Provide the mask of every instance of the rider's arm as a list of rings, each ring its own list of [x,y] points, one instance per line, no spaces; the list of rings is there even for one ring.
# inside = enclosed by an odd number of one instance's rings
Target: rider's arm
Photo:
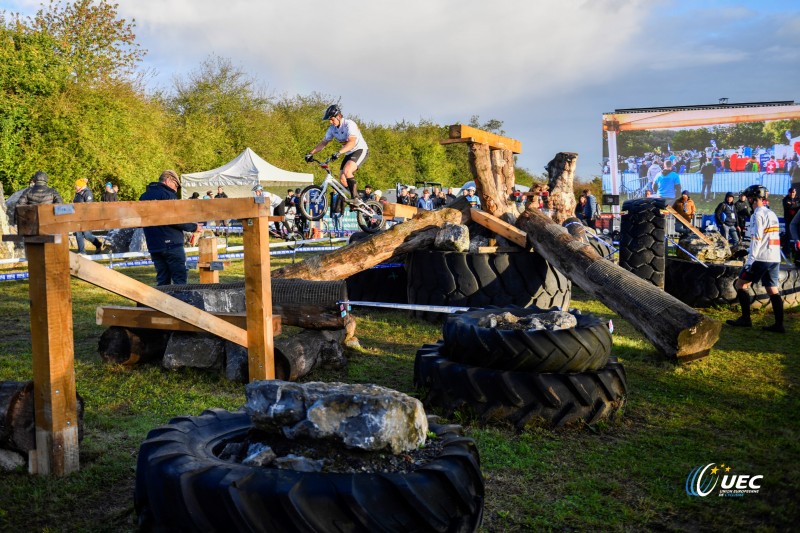
[[[325,146],[331,141],[323,139],[320,143],[313,148],[310,152],[312,155],[317,153],[323,149],[325,148]]]
[[[347,141],[339,150],[339,154],[342,155],[348,152],[354,148],[357,143],[357,139],[356,136],[350,136]]]

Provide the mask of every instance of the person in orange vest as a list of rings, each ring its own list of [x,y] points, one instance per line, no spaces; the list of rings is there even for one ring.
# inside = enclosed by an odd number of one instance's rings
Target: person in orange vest
[[[688,190],[683,190],[680,198],[675,201],[672,206],[674,210],[691,224],[693,224],[693,219],[696,212],[696,207],[694,201],[690,198]],[[676,232],[682,235],[688,234],[689,230],[683,223],[678,220],[676,220],[675,228]]]

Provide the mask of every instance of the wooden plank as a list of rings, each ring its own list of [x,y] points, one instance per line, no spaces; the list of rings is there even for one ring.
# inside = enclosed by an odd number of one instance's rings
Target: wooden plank
[[[28,260],[31,336],[34,390],[36,453],[30,456],[35,458],[36,464],[31,466],[31,471],[41,474],[65,475],[79,470],[77,401],[75,385],[73,328],[68,239],[64,238],[61,243],[26,243],[26,256]]]
[[[270,273],[269,232],[269,222],[266,217],[243,220],[245,299],[247,311],[248,363],[250,381],[275,378],[273,333],[272,326],[272,299]]]
[[[96,324],[107,327],[116,326],[130,328],[140,328],[192,332],[202,332],[206,331],[195,326],[157,310],[145,307],[121,306],[101,306],[96,309]],[[246,329],[246,313],[229,313],[211,312],[211,314],[242,329]],[[278,336],[281,332],[281,315],[273,315],[273,334]]]
[[[204,237],[199,240],[199,263],[207,264],[218,259],[217,237]],[[198,263],[199,273],[199,281],[204,284],[219,283],[219,271],[201,267]]]
[[[665,209],[669,212],[685,226],[697,236],[702,239],[705,243],[711,246],[714,245],[713,241],[697,229],[671,206],[667,205]]]
[[[72,275],[82,280],[182,320],[203,330],[245,347],[248,347],[248,335],[246,331],[224,320],[120,273],[70,252],[69,255],[70,271]]]
[[[478,253],[513,253],[525,251],[519,247],[497,246],[479,246],[478,249]]]
[[[183,200],[114,202],[96,202],[72,204],[20,206],[17,211],[18,233],[22,235],[65,234],[70,232],[92,230],[107,230],[117,228],[133,228],[146,226],[167,225],[208,220],[239,219],[257,217],[269,217],[271,207],[267,204],[256,204],[252,198],[230,198],[228,199],[217,199],[213,202],[202,202]],[[56,214],[57,208],[64,210],[67,206],[72,206],[72,211],[64,214]]]
[[[418,208],[413,206],[394,203],[385,203],[383,213],[386,218],[392,218],[399,217],[409,219],[414,217],[418,212]]]
[[[518,228],[500,219],[478,209],[470,209],[470,215],[472,220],[484,227],[502,236],[521,247],[528,249],[527,238],[527,234]]]
[[[2,235],[2,242],[31,243],[61,243],[62,234],[28,236],[13,234],[6,234]]]
[[[509,150],[516,154],[521,153],[521,142],[518,140],[502,136],[472,127],[460,124],[456,124],[449,127],[449,138],[463,142],[476,142],[489,145],[491,149],[500,149]]]

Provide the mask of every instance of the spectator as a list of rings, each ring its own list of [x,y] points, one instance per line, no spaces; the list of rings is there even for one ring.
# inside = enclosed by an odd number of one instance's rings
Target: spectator
[[[784,317],[783,300],[779,292],[780,256],[779,224],[777,216],[766,205],[765,201],[768,196],[768,188],[758,185],[752,185],[745,190],[746,199],[754,209],[749,231],[751,240],[746,261],[740,274],[734,285],[741,308],[741,316],[735,320],[726,320],[727,324],[737,327],[752,327],[750,312],[750,294],[748,289],[753,282],[760,282],[769,296],[776,322],[769,326],[763,326],[761,330],[779,333],[785,333],[783,322]]]
[[[217,187],[217,192],[215,196],[214,194],[214,199],[224,199],[229,197],[224,191],[224,189],[221,185]],[[219,220],[217,226],[228,227],[230,221],[226,220]]]
[[[365,185],[364,192],[361,197],[362,201],[366,202],[371,200],[375,200],[375,195],[373,194],[371,185]]]
[[[665,161],[663,169],[660,176],[655,180],[655,190],[659,196],[665,199],[668,203],[672,203],[677,196],[679,196],[681,188],[680,177],[673,169],[672,162],[670,161]]]
[[[781,243],[783,251],[787,257],[791,256],[793,252],[793,248],[790,241],[791,241],[789,228],[791,222],[800,209],[800,198],[798,198],[796,188],[792,187],[789,190],[787,195],[783,197],[782,201],[783,211],[783,215],[785,231],[781,235]]]
[[[94,201],[93,193],[88,187],[88,180],[84,178],[76,180],[75,185],[76,192],[72,203],[88,203]],[[92,234],[89,230],[75,232],[76,239],[78,248],[77,253],[82,254],[86,254],[85,244],[85,240],[91,241],[98,253],[102,250],[102,244],[100,240]]]
[[[397,201],[398,204],[405,205],[410,205],[410,198],[408,194],[408,190],[407,187],[403,186],[400,189],[399,195]]]
[[[732,192],[727,192],[724,201],[719,204],[715,210],[715,222],[719,231],[731,245],[736,246],[739,242],[739,236],[737,230],[737,219],[734,207],[734,196]]]
[[[447,188],[446,199],[445,205],[449,205],[453,203],[457,198],[452,187]]]
[[[747,221],[752,213],[752,211],[743,191],[740,195],[739,200],[734,205],[734,209],[736,216],[736,220],[737,232],[740,240],[744,238]]]
[[[651,165],[648,170],[647,176],[648,182],[648,189],[654,192],[654,184],[656,179],[661,175],[662,169],[658,159],[656,158]]]
[[[200,194],[197,192],[193,192],[189,199],[200,199]]]
[[[584,214],[587,225],[593,229],[596,229],[596,221],[599,217],[599,207],[596,198],[589,189],[583,189],[583,195],[587,199],[584,208]]]
[[[713,189],[712,187],[714,175],[716,171],[715,165],[709,161],[702,166],[700,170],[703,178],[701,192],[704,201],[711,199],[713,200]]]
[[[409,205],[414,206],[416,206],[419,198],[415,188],[411,188],[409,192]]]
[[[766,173],[769,174],[774,174],[778,165],[776,160],[774,156],[770,156],[770,159],[766,162],[765,167]]]
[[[417,203],[417,207],[421,209],[432,211],[434,208],[434,202],[430,196],[430,192],[428,188],[423,189],[423,193],[422,197],[418,199]]]
[[[693,225],[693,220],[696,213],[696,207],[694,202],[690,197],[688,190],[683,190],[680,198],[678,198],[672,205],[673,209],[688,222]],[[678,220],[676,220],[675,228],[677,233],[684,235],[688,234],[690,231],[683,223]]]
[[[212,199],[212,191],[208,190],[210,191],[205,191],[207,192],[203,195],[202,199]]]
[[[441,209],[447,205],[447,199],[445,194],[443,190],[438,190],[433,198],[434,204],[434,209]]]
[[[143,228],[148,248],[156,270],[156,282],[158,286],[171,284],[182,285],[187,283],[186,257],[184,247],[184,240],[183,231],[196,232],[202,230],[202,225],[193,223],[158,226],[148,226]],[[177,174],[171,170],[165,170],[160,176],[158,181],[150,183],[140,198],[141,201],[160,200],[174,200],[178,198],[176,192],[180,184]]]
[[[62,204],[63,200],[59,193],[55,189],[51,188],[47,185],[49,179],[46,173],[42,171],[37,171],[32,177],[28,188],[22,194],[19,198],[15,207],[15,215],[12,222],[9,216],[9,223],[17,224],[16,207],[28,205]]]
[[[471,208],[475,208],[480,209],[481,205],[480,199],[475,193],[475,186],[469,186],[465,195],[465,197]]]
[[[280,238],[282,238],[285,226],[286,206],[285,201],[278,201],[276,205],[273,208],[272,212],[273,216],[280,217],[280,220],[274,222],[273,224],[275,235]],[[263,196],[263,188],[260,184],[256,187],[259,188],[259,194]],[[288,226],[285,231],[288,233]]]
[[[344,214],[344,197],[334,189],[331,193],[330,206],[330,214],[332,221],[333,229],[337,236],[342,236],[343,227],[342,226],[342,218]]]
[[[757,159],[755,155],[751,155],[749,162],[745,165],[745,167],[744,171],[749,172],[759,172],[759,164]]]
[[[114,189],[114,185],[110,182],[107,182],[104,187],[104,191],[101,195],[101,200],[104,202],[109,202],[118,201],[118,197],[117,193]]]
[[[584,225],[588,225],[585,212],[586,208],[587,199],[585,195],[581,195],[578,200],[574,213],[576,218]]]
[[[382,204],[380,205],[385,205],[389,202],[384,198],[381,190],[375,190],[373,194],[375,201],[376,201]]]

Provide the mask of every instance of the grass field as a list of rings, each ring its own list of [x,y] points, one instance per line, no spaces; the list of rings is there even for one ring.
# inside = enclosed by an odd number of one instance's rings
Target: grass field
[[[614,353],[626,366],[630,392],[622,418],[613,422],[553,431],[536,427],[520,433],[504,425],[480,427],[460,413],[454,417],[478,443],[487,488],[483,531],[573,530],[632,531],[795,531],[799,520],[800,466],[800,312],[788,310],[786,336],[723,327],[722,336],[709,357],[681,367],[662,361],[652,347],[628,323],[576,290],[573,306],[614,320]],[[0,474],[0,531],[136,531],[132,495],[138,446],[150,429],[178,415],[193,415],[212,407],[238,409],[244,402],[243,386],[196,370],[167,371],[153,364],[132,368],[105,365],[95,351],[102,329],[93,322],[97,305],[128,304],[126,300],[74,279],[73,289],[76,383],[85,401],[85,437],[80,448],[81,471],[64,478],[30,476],[22,471]],[[439,326],[410,319],[405,312],[355,309],[361,348],[348,350],[349,365],[341,371],[313,372],[309,380],[376,383],[413,394],[412,377],[414,354],[419,347],[440,337]],[[0,283],[0,380],[30,380],[31,364],[27,282]],[[764,476],[760,492],[737,498],[687,496],[685,489],[686,477],[694,467],[710,463],[725,464],[733,473]],[[139,281],[154,284],[152,266],[124,270]],[[704,310],[718,321],[737,316],[736,309]],[[241,262],[222,274],[225,281],[241,278]],[[772,322],[769,311],[753,314],[757,326]]]

